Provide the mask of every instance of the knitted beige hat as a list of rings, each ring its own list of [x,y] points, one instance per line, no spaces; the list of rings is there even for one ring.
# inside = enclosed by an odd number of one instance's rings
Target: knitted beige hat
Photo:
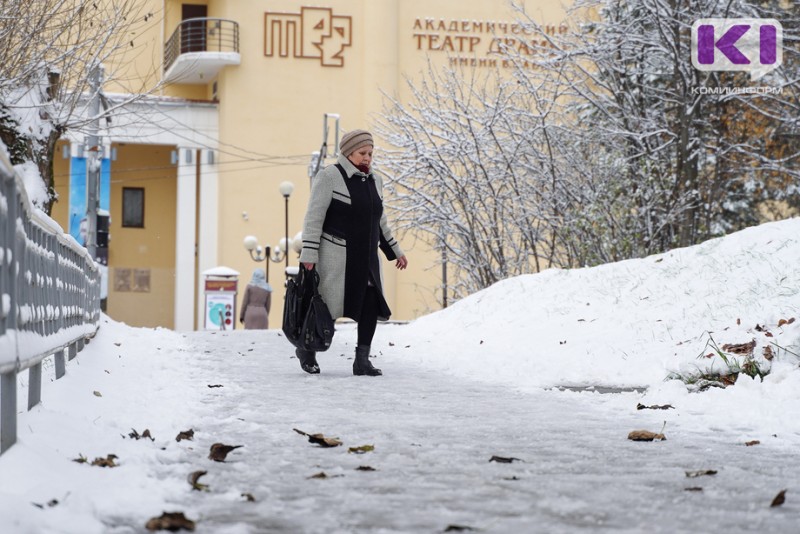
[[[358,149],[366,145],[374,146],[373,138],[371,133],[362,129],[356,129],[348,132],[343,135],[340,142],[340,152],[346,157],[350,155]]]

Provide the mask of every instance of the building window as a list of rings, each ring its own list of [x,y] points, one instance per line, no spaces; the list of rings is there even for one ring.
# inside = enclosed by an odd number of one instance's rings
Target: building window
[[[131,188],[123,187],[122,210],[122,227],[144,228],[144,188]]]

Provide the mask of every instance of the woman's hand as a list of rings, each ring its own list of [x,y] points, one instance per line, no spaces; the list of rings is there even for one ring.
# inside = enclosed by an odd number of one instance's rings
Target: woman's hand
[[[307,271],[310,271],[314,269],[315,265],[314,263],[309,263],[305,262],[302,264]]]
[[[408,262],[407,258],[405,255],[400,257],[396,260],[396,264],[395,264],[397,269],[402,270],[406,269]]]

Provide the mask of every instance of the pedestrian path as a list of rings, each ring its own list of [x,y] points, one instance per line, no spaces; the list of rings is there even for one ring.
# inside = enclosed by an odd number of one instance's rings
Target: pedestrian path
[[[212,440],[246,446],[232,453],[228,462],[208,467],[213,492],[188,494],[202,518],[202,531],[217,532],[240,523],[250,532],[440,532],[464,526],[482,532],[572,532],[577,530],[620,532],[792,532],[798,527],[798,506],[770,510],[771,488],[777,492],[800,475],[795,452],[744,446],[721,428],[702,434],[683,433],[679,425],[665,430],[666,442],[638,443],[626,440],[629,431],[640,428],[661,429],[664,414],[636,410],[637,393],[607,395],[555,391],[524,393],[434,374],[402,360],[400,346],[389,347],[389,338],[402,336],[401,326],[379,332],[375,363],[385,371],[381,378],[351,376],[354,331],[343,328],[330,351],[320,356],[321,376],[303,375],[286,342],[276,333],[193,334],[187,338],[196,356],[195,381],[222,384],[222,388],[208,388],[202,399],[205,412],[194,439],[202,451]],[[326,449],[309,443],[292,429],[339,438],[344,446]],[[685,471],[718,470],[718,474],[688,479]],[[363,454],[348,453],[348,448],[373,444],[374,451]],[[255,495],[256,503],[235,500],[241,490]],[[489,460],[494,456],[520,459],[507,463]],[[312,478],[323,471],[328,478]],[[229,487],[228,494],[215,493]]]

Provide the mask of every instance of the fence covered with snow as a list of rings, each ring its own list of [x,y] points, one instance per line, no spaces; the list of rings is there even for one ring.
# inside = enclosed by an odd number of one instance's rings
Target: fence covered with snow
[[[0,454],[16,442],[17,390],[17,374],[29,369],[28,409],[39,403],[41,395],[42,360],[54,354],[56,379],[65,374],[65,356],[71,359],[83,348],[85,340],[96,332],[100,313],[100,273],[97,265],[86,251],[54,221],[30,203],[22,181],[4,154],[0,154]]]

